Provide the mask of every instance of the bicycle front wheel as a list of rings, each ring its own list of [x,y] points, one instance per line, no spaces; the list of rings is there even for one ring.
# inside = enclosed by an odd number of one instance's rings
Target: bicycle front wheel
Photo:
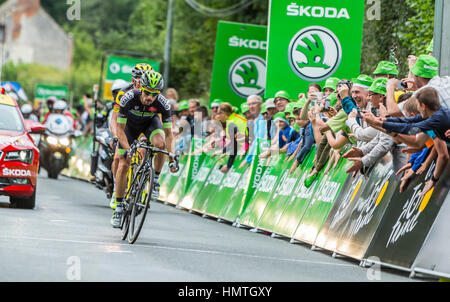
[[[129,224],[128,231],[128,241],[131,245],[136,241],[140,233],[144,223],[149,206],[153,184],[154,171],[151,167],[146,171],[142,171],[140,177],[138,177],[139,185],[136,193],[131,204],[130,203],[131,211]]]

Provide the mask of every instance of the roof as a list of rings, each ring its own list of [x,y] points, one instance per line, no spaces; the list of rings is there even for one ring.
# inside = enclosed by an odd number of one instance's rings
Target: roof
[[[0,104],[8,105],[10,106],[14,106],[15,108],[16,104],[15,100],[11,97],[7,95],[0,94]]]

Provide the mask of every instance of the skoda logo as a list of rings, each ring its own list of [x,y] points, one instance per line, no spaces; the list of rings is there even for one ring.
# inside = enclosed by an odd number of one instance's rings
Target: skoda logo
[[[321,81],[331,76],[336,71],[340,64],[342,57],[342,51],[340,43],[336,35],[327,28],[316,26],[312,26],[300,30],[291,40],[288,51],[288,58],[291,69],[301,78],[307,81]]]
[[[237,59],[232,65],[229,70],[229,84],[234,92],[241,97],[246,98],[251,95],[262,95],[265,89],[266,69],[266,65],[265,60],[257,56],[251,55],[247,55]]]
[[[111,73],[116,74],[120,72],[121,68],[119,64],[117,63],[112,63],[109,68],[110,68]]]

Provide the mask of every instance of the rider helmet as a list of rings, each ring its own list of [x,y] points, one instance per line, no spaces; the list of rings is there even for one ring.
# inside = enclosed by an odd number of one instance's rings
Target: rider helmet
[[[32,113],[33,109],[31,105],[29,104],[25,104],[21,106],[21,111],[23,115],[27,115]]]
[[[164,82],[163,78],[161,74],[153,70],[146,70],[148,71],[144,71],[140,80],[141,86],[141,90],[157,91],[161,91],[164,87]]]
[[[131,72],[133,78],[141,78],[144,71],[153,70],[153,69],[149,64],[143,63],[138,63],[138,64],[134,66]]]

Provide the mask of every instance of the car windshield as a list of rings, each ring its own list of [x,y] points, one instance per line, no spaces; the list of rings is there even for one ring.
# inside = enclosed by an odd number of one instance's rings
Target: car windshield
[[[20,131],[24,130],[21,118],[16,107],[7,105],[0,105],[0,130]]]

